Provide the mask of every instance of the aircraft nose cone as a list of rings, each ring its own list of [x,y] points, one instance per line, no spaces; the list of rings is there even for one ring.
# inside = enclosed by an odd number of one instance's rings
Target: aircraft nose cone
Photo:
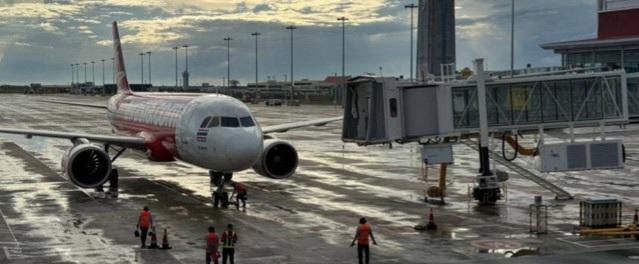
[[[240,170],[248,168],[252,166],[259,155],[259,142],[255,141],[255,136],[247,133],[238,133],[230,138],[230,140],[226,143],[226,147],[225,152],[227,160],[236,170]]]

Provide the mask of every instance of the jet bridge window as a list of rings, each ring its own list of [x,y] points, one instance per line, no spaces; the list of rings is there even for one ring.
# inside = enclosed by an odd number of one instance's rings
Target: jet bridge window
[[[206,128],[211,118],[212,117],[206,117],[203,121],[200,126],[200,128]]]
[[[252,127],[256,125],[250,116],[247,116],[245,117],[240,118],[241,125],[244,127]]]
[[[217,127],[220,125],[220,120],[219,116],[214,116],[216,117],[212,117],[212,118],[209,124],[208,123],[208,128]]]
[[[392,98],[389,100],[390,108],[390,116],[393,117],[397,117],[397,100],[396,98]]]
[[[234,117],[222,117],[221,120],[221,126],[224,127],[239,127],[240,124],[239,123],[238,119]]]

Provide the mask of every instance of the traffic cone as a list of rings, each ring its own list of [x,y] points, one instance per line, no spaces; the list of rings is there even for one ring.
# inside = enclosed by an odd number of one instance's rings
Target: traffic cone
[[[433,209],[431,208],[430,207],[429,220],[429,221],[426,227],[429,230],[436,230],[437,228],[437,226],[434,221]]]
[[[633,223],[634,224],[636,225],[639,224],[639,213],[638,211],[639,209],[635,209],[635,211]]]
[[[157,242],[157,237],[155,232],[151,232],[151,242],[148,248],[153,248],[151,249],[159,248]]]
[[[171,247],[169,245],[168,240],[167,229],[164,229],[164,231],[162,245],[161,249],[171,249]]]

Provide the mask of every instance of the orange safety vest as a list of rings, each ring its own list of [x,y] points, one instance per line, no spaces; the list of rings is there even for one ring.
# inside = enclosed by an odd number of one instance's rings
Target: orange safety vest
[[[150,226],[151,222],[151,212],[149,211],[143,211],[140,215],[140,227],[144,227],[147,228]]]
[[[206,250],[209,254],[210,253],[217,251],[218,243],[218,239],[217,234],[213,232],[214,233],[208,233],[207,240],[207,245]]]
[[[369,237],[371,230],[370,226],[367,224],[361,224],[358,228],[358,239],[357,237],[358,244],[363,245],[368,245],[369,241]]]

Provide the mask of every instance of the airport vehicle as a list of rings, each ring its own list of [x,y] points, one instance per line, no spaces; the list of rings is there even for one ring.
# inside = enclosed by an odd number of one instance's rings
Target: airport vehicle
[[[298,163],[297,151],[290,143],[267,135],[307,126],[318,126],[342,119],[337,117],[265,127],[260,127],[247,106],[235,98],[218,94],[212,95],[133,93],[128,83],[117,24],[113,21],[114,56],[116,64],[117,94],[110,98],[106,106],[74,102],[52,101],[56,103],[105,109],[112,128],[119,135],[100,135],[80,133],[39,130],[4,128],[0,127],[0,133],[24,134],[28,137],[36,136],[71,139],[73,145],[62,158],[62,166],[65,173],[71,181],[79,187],[88,188],[99,187],[108,180],[112,170],[112,164],[127,148],[145,152],[151,161],[164,162],[180,160],[209,170],[212,181],[219,186],[223,185],[222,179],[230,180],[233,172],[241,171],[252,167],[260,175],[278,179],[290,177],[296,170]],[[110,150],[115,152],[112,157]]]
[[[267,101],[266,99],[265,105],[268,106],[281,106],[282,104],[282,100],[278,99],[268,99]]]

